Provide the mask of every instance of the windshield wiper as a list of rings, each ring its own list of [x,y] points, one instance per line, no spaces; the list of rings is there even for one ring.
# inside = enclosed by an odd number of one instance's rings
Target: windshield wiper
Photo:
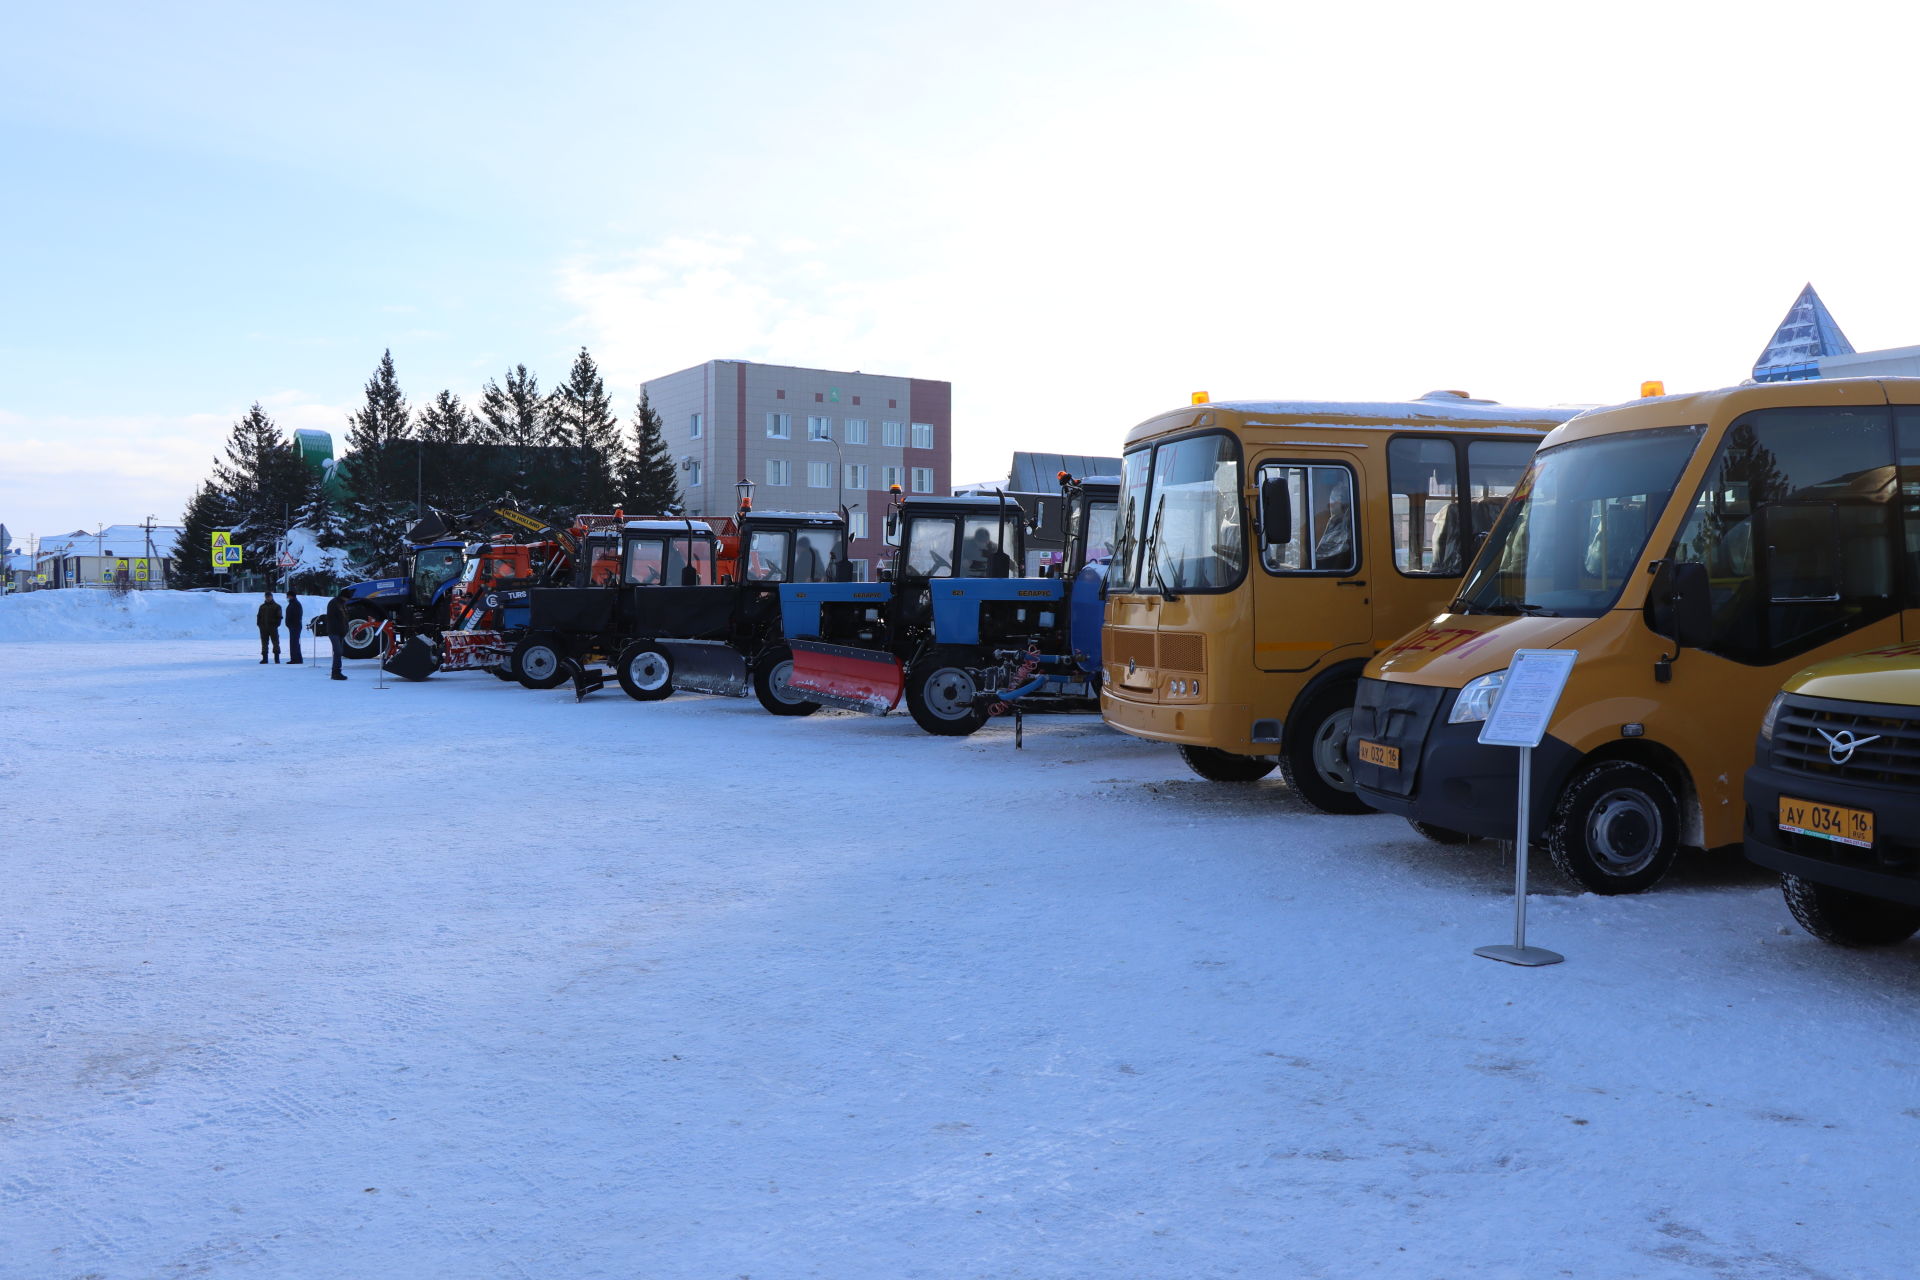
[[[1493,615],[1520,616],[1555,617],[1561,616],[1558,612],[1523,601],[1501,600],[1464,612],[1477,612]]]
[[[1145,549],[1145,557],[1148,569],[1164,600],[1172,601],[1178,598],[1167,585],[1157,563],[1156,557],[1166,498],[1163,494],[1156,508],[1151,529]]]

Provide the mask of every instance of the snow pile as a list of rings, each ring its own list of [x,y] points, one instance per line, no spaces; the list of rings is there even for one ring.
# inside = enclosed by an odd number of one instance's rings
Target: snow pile
[[[254,618],[262,597],[258,594],[164,590],[131,592],[122,597],[103,589],[48,590],[0,597],[0,643],[35,642],[92,642],[135,640],[238,639],[251,642],[256,634]],[[308,620],[325,610],[324,597],[306,596],[301,598]]]

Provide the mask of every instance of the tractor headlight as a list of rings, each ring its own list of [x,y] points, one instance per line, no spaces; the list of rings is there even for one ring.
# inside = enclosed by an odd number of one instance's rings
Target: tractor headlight
[[[1760,723],[1759,732],[1759,738],[1763,741],[1770,741],[1774,734],[1776,719],[1784,701],[1785,694],[1778,694],[1770,703]]]
[[[1460,691],[1447,721],[1451,724],[1482,722],[1486,720],[1507,678],[1508,672],[1503,670],[1478,677],[1468,682]]]

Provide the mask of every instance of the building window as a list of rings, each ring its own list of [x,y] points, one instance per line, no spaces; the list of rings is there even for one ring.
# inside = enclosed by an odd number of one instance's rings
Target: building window
[[[785,391],[782,389],[776,391],[776,399],[784,400],[785,396]]]
[[[690,438],[697,439],[703,436],[703,413],[695,412],[690,415]]]
[[[904,481],[904,468],[900,466],[882,466],[883,478],[882,487],[889,490],[896,486],[902,485]]]
[[[869,581],[868,570],[869,562],[865,559],[853,559],[849,561],[852,568],[852,576],[854,581],[859,582]]]
[[[851,404],[857,406],[861,404],[861,397],[857,395],[853,395],[851,398]]]
[[[792,415],[788,413],[767,413],[766,418],[766,433],[769,438],[788,439],[791,435],[791,423]]]
[[[850,489],[863,490],[867,487],[868,479],[868,464],[847,464],[845,468],[845,487]]]
[[[906,442],[905,433],[905,424],[897,421],[883,421],[881,425],[881,445],[887,447],[904,447]]]
[[[808,486],[815,488],[826,488],[832,486],[832,464],[822,461],[811,461],[807,464]]]
[[[853,539],[864,539],[867,535],[867,513],[863,510],[849,512],[849,537]]]
[[[842,444],[857,445],[864,445],[868,443],[868,424],[866,420],[850,418],[842,422]]]
[[[831,427],[833,422],[830,417],[808,416],[807,421],[807,439],[814,441],[830,441],[832,437]]]
[[[897,409],[897,401],[894,399],[889,399],[886,406],[890,409]]]
[[[823,393],[815,392],[815,399],[816,403],[824,403],[824,397]]]
[[[766,483],[770,486],[787,486],[790,482],[790,461],[783,459],[773,458],[767,460],[766,473]]]
[[[913,467],[912,472],[912,491],[916,493],[933,493],[934,473],[932,468],[920,467]]]
[[[912,434],[912,447],[920,449],[930,449],[934,447],[933,430],[932,424],[926,423],[913,423],[911,428]]]
[[[687,485],[690,489],[700,487],[702,483],[700,462],[696,460],[690,460],[686,468],[688,478]]]

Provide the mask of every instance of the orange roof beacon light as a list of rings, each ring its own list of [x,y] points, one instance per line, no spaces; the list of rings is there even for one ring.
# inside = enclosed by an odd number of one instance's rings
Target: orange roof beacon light
[[[890,485],[888,491],[891,495],[898,496],[902,494],[902,486],[897,483]]]
[[[1197,405],[1210,403],[1210,397],[1208,392],[1204,391],[1196,391],[1191,394],[1191,403]]]
[[[1660,380],[1649,380],[1642,382],[1640,389],[1640,398],[1651,398],[1665,395],[1664,381]]]
[[[753,482],[744,478],[735,485],[739,498],[739,511],[744,512],[751,510],[752,497],[755,486]]]

